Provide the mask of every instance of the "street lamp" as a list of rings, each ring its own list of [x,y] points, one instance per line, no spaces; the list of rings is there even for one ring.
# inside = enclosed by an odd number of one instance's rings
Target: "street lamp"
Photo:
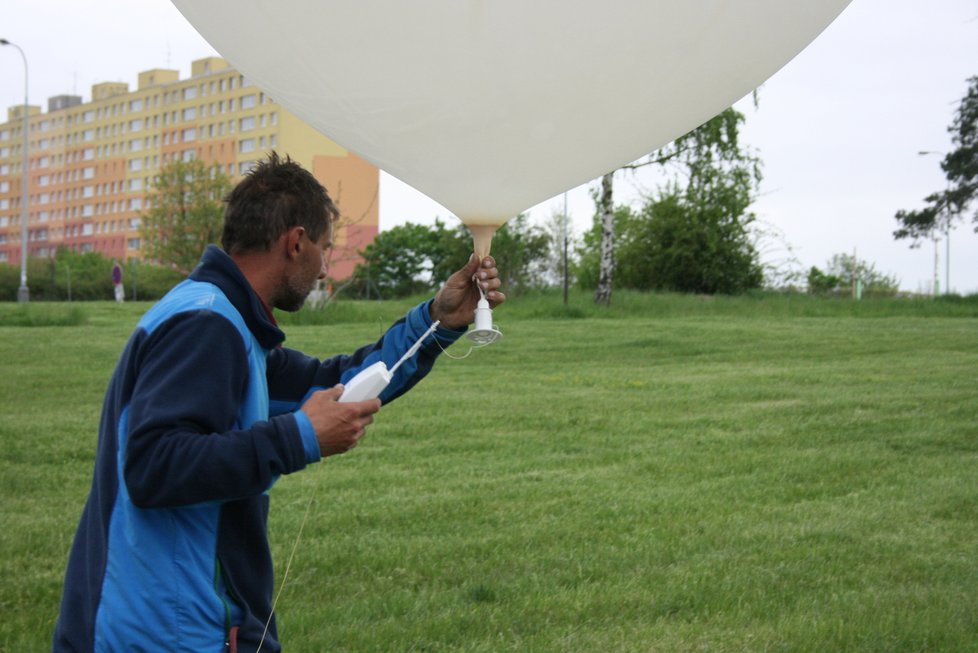
[[[18,302],[29,302],[29,290],[27,282],[28,234],[28,188],[29,184],[28,155],[29,139],[28,68],[26,56],[20,46],[5,39],[0,38],[0,46],[12,46],[20,52],[24,65],[24,103],[22,119],[23,140],[22,151],[21,217],[21,262],[20,285],[17,296]]]
[[[945,227],[946,243],[946,250],[945,263],[946,267],[945,282],[945,294],[950,294],[950,280],[949,276],[950,270],[950,240],[951,218],[949,204],[946,207],[946,223]],[[929,151],[919,151],[917,155],[922,156],[933,155],[946,156],[945,152]],[[948,180],[948,189],[951,183]]]

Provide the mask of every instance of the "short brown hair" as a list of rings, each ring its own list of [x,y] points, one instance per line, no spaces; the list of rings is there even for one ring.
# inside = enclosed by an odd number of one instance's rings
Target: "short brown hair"
[[[311,240],[317,242],[340,214],[326,190],[312,174],[286,156],[284,160],[273,150],[267,157],[252,168],[227,197],[221,241],[223,249],[230,254],[258,250],[269,250],[273,242],[288,230],[296,226],[303,226]]]

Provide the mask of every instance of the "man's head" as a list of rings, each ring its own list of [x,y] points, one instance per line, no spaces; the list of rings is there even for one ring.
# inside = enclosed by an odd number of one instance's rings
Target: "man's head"
[[[232,255],[262,250],[267,251],[288,229],[298,226],[304,227],[308,236],[316,243],[325,234],[330,237],[331,223],[339,217],[339,212],[324,188],[314,176],[288,157],[283,160],[273,152],[251,169],[227,197],[221,243],[226,252]]]
[[[298,310],[318,279],[325,275],[323,252],[331,243],[333,221],[339,217],[339,212],[322,185],[308,172],[288,157],[283,160],[273,151],[267,158],[253,167],[227,197],[221,242],[225,251],[233,257],[267,253],[281,256],[281,275],[271,299],[272,306],[288,311]]]

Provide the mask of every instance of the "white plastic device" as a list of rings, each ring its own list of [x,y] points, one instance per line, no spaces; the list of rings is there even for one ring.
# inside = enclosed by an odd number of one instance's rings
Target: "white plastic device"
[[[376,362],[360,371],[344,385],[344,391],[338,402],[358,402],[376,398],[389,384],[397,368],[416,353],[425,339],[438,328],[439,322],[435,321],[432,325],[397,362],[392,368],[388,369],[383,361]]]
[[[491,344],[502,338],[502,333],[493,326],[492,311],[487,300],[486,295],[478,281],[474,279],[481,296],[475,311],[474,328],[465,335],[469,340],[479,345],[483,346]]]

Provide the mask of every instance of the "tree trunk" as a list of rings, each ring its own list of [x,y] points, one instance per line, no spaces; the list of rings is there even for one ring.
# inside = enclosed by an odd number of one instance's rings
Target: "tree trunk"
[[[595,302],[606,306],[610,305],[613,286],[613,277],[615,264],[614,251],[615,218],[613,204],[613,172],[602,176],[601,191],[598,201],[598,206],[602,219],[602,233],[601,252],[598,284],[595,293]]]

